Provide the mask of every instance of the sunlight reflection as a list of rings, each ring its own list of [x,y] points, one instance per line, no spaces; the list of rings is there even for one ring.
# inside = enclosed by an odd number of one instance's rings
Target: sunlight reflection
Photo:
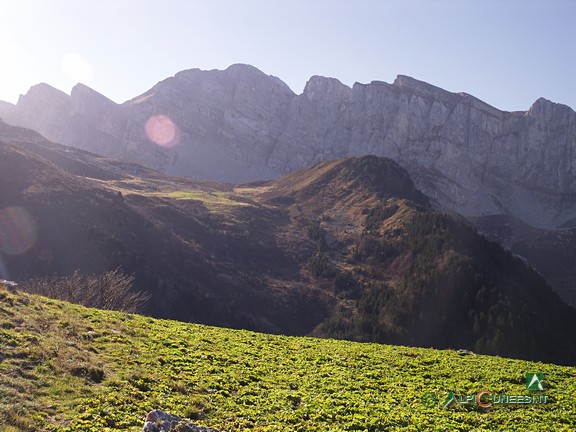
[[[10,279],[10,276],[6,267],[3,261],[1,254],[0,255],[0,278],[9,279]]]
[[[9,207],[0,211],[0,251],[12,255],[18,255],[23,253],[32,247],[36,239],[37,226],[35,221],[28,211],[20,207]]]
[[[178,144],[180,133],[178,126],[168,117],[164,115],[154,115],[148,119],[145,125],[145,131],[148,138],[153,142],[161,147],[170,148]]]
[[[93,79],[94,75],[93,69],[91,65],[82,57],[78,55],[74,54],[67,54],[62,58],[60,66],[62,70],[66,75],[72,79],[77,82],[88,83]]]

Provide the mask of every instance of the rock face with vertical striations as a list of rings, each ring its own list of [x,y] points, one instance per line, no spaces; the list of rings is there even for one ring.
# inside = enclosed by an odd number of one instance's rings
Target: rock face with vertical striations
[[[43,83],[34,87],[15,105],[1,110],[7,122],[37,130],[49,139],[107,156],[138,163],[172,174],[236,182],[276,177],[322,160],[367,154],[390,157],[405,167],[421,190],[431,197],[437,207],[473,218],[507,213],[532,226],[549,229],[572,223],[576,218],[576,115],[571,108],[540,98],[525,112],[501,111],[465,93],[452,93],[406,76],[398,76],[393,84],[375,82],[348,87],[335,79],[315,76],[309,80],[302,94],[296,95],[279,79],[265,74],[251,66],[238,64],[221,71],[185,70],[159,83],[142,95],[119,105],[83,85],[77,85],[69,96]],[[163,148],[152,143],[146,136],[145,125],[149,117],[160,114],[169,117],[179,128],[179,143],[171,148]]]

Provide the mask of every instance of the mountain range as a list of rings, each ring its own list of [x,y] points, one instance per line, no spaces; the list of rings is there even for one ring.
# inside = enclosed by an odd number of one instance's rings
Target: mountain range
[[[159,317],[275,333],[316,336],[444,348],[463,348],[479,352],[570,364],[576,361],[576,339],[566,330],[576,326],[576,315],[525,262],[479,235],[466,220],[433,210],[430,199],[416,188],[407,171],[391,159],[367,156],[324,161],[274,180],[230,184],[175,177],[131,163],[121,162],[51,142],[33,131],[0,122],[0,246],[3,269],[18,281],[50,273],[69,274],[78,269],[85,273],[99,273],[118,267],[135,276],[135,286],[153,296],[144,313]]]
[[[575,176],[576,116],[571,108],[539,98],[526,112],[503,112],[465,93],[452,93],[406,76],[398,76],[393,84],[375,81],[369,84],[355,84],[351,89],[334,78],[311,77],[302,94],[296,95],[278,78],[266,75],[252,66],[236,64],[223,71],[185,70],[157,84],[147,92],[119,105],[81,84],[75,86],[69,96],[45,84],[36,85],[13,106],[0,106],[0,116],[9,123],[37,130],[50,140],[117,159],[138,163],[170,174],[233,182],[275,178],[319,161],[368,154],[392,158],[406,168],[418,187],[443,209],[453,210],[467,217],[508,214],[536,227],[557,228],[570,223],[576,216]],[[145,134],[145,123],[153,115],[167,116],[179,128],[179,142],[170,149],[155,145]]]
[[[355,83],[351,88],[332,78],[312,76],[299,96],[278,78],[268,75],[249,65],[236,64],[222,71],[185,70],[160,82],[143,94],[119,105],[81,83],[68,95],[46,84],[36,85],[14,105],[5,102],[0,104],[0,116],[8,123],[36,130],[52,141],[119,160],[138,164],[172,175],[234,183],[277,178],[320,161],[369,154],[391,158],[407,170],[417,188],[427,195],[433,208],[465,217],[483,233],[526,260],[540,272],[567,302],[576,304],[576,188],[575,177],[576,116],[572,108],[540,98],[526,111],[508,112],[499,110],[466,93],[453,93],[400,74],[392,84],[376,81],[366,84]],[[168,136],[159,145],[150,134],[151,129]]]

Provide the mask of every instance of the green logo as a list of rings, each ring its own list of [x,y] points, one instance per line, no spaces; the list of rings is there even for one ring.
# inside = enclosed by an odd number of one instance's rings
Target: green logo
[[[456,397],[452,391],[450,391],[446,398],[445,402],[444,400],[443,408],[448,408],[452,403],[456,403],[457,405],[458,401],[457,402]]]
[[[537,390],[542,391],[544,390],[543,385],[543,374],[541,373],[527,373],[526,376],[526,389],[529,390]]]
[[[439,401],[438,398],[435,393],[431,392],[426,392],[421,398],[421,403],[427,408],[432,408],[437,405]]]

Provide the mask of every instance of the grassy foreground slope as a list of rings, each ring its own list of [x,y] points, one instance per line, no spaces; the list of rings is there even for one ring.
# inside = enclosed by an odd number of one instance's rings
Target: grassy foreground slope
[[[221,430],[287,431],[490,430],[547,431],[574,430],[576,423],[576,375],[575,368],[486,356],[461,356],[455,352],[297,337],[276,336],[154,319],[142,316],[92,309],[0,288],[0,427],[2,431],[52,430],[65,431],[139,431],[147,411],[159,408]],[[525,372],[543,372],[549,403],[545,405],[502,405],[483,410],[476,406],[443,409],[440,403],[431,408],[424,407],[420,399],[427,392],[435,392],[442,402],[450,390],[458,394],[475,393],[484,388],[507,394],[525,394]]]

